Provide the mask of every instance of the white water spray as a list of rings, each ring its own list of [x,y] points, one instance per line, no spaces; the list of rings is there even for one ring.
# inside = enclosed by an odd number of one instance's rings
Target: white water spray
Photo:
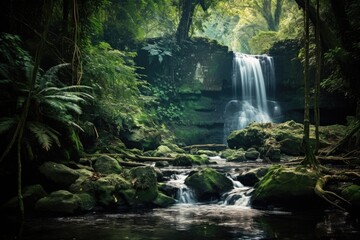
[[[232,131],[245,128],[250,122],[271,122],[273,121],[271,116],[279,115],[280,107],[275,101],[269,101],[267,97],[268,93],[274,97],[275,93],[275,76],[273,58],[266,55],[248,55],[239,53],[235,53],[233,63],[233,75],[232,79],[233,99],[226,104],[224,115],[225,122],[224,125],[224,142],[226,142],[226,138]]]

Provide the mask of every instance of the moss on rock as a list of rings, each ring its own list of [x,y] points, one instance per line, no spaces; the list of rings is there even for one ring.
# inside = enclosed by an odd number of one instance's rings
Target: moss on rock
[[[268,168],[266,168],[260,167],[262,168],[257,168],[244,172],[238,176],[237,175],[237,180],[241,182],[244,186],[248,186],[253,187],[259,182],[261,178],[265,176],[268,171]]]
[[[240,150],[233,151],[231,155],[226,158],[227,161],[230,162],[242,162],[247,160],[245,156],[245,151],[242,149],[238,149]]]
[[[246,129],[242,129],[240,130],[234,131],[228,136],[227,141],[230,148],[243,148],[247,149],[253,147],[257,147],[261,146],[264,142],[266,135],[265,131],[262,128],[255,124],[250,124]]]
[[[169,157],[173,152],[168,146],[160,145],[153,154],[153,156],[158,157]]]
[[[102,156],[101,156],[95,161],[94,168],[95,171],[100,173],[103,174],[116,174],[121,173],[122,169],[117,160],[109,156],[105,155],[104,155]]]
[[[235,149],[243,148],[248,149],[246,148],[254,147],[263,154],[268,153],[268,149],[280,149],[281,153],[296,156],[304,154],[301,146],[303,135],[303,125],[292,121],[287,121],[287,122],[275,124],[276,123],[253,123],[244,129],[240,130],[234,131],[228,136],[228,144],[230,148],[237,148]],[[340,140],[346,130],[346,126],[336,125],[331,126],[320,126],[320,146],[321,148],[329,146],[329,144]],[[310,144],[314,146],[315,145],[314,126],[310,125]],[[272,159],[275,161],[279,161],[278,155]]]
[[[39,171],[49,182],[53,184],[57,187],[66,187],[73,183],[78,179],[79,175],[79,173],[72,169],[62,164],[53,162],[45,162],[39,167]]]
[[[255,160],[259,158],[260,157],[260,153],[255,149],[253,148],[249,148],[245,153],[245,158],[249,160]]]
[[[82,210],[82,201],[80,197],[75,194],[69,192],[64,190],[61,190],[53,192],[44,198],[42,198],[36,203],[35,208],[37,211],[48,214],[74,214]]]
[[[228,191],[232,189],[233,185],[232,181],[222,174],[211,168],[205,168],[189,176],[185,180],[185,184],[194,190],[199,200],[203,201],[210,200],[213,198],[220,198],[221,194]]]
[[[156,198],[158,194],[157,183],[157,177],[156,172],[153,167],[145,166],[147,167],[140,167],[132,168],[129,172],[129,177],[135,191],[134,199],[132,199],[133,204],[146,205],[152,203]]]
[[[176,201],[173,198],[166,195],[162,193],[159,193],[156,198],[153,202],[156,206],[163,207],[167,207],[171,205],[175,204]]]
[[[251,198],[251,202],[253,206],[258,207],[277,206],[294,208],[301,207],[305,207],[310,204],[314,205],[319,199],[315,193],[314,190],[315,185],[318,178],[317,173],[308,169],[300,167],[296,168],[291,168],[279,166],[275,166],[270,168],[268,173],[261,179]]]

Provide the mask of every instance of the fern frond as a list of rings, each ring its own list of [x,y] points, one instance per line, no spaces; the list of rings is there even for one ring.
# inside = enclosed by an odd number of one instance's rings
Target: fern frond
[[[83,128],[82,128],[76,123],[72,121],[67,122],[72,126],[73,126],[77,128],[83,132],[84,132]]]
[[[44,73],[43,78],[49,79],[49,80],[53,79],[54,76],[57,80],[57,76],[56,73],[61,69],[68,67],[72,66],[71,65],[70,63],[61,63],[63,64],[59,64],[54,66],[50,68]]]
[[[53,129],[45,125],[38,122],[29,122],[28,125],[29,130],[34,133],[36,138],[37,138],[39,144],[47,151],[50,149],[54,141],[59,147],[61,145],[57,136],[59,133]]]
[[[8,131],[16,124],[17,120],[16,118],[0,118],[0,134],[1,134]]]
[[[50,95],[44,96],[44,98],[49,99],[56,99],[62,101],[67,101],[78,102],[82,102],[86,101],[82,98],[75,95],[70,95],[71,94],[67,95]]]
[[[80,106],[74,103],[68,102],[63,105],[69,110],[71,110],[76,113],[80,115],[81,113],[82,115],[82,110]]]

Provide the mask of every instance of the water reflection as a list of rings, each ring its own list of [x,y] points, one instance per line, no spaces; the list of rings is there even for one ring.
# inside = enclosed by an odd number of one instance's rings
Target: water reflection
[[[80,217],[46,218],[37,218],[29,219],[25,222],[22,239],[37,239],[41,240],[62,239],[84,239],[88,240],[115,239],[202,239],[360,239],[359,228],[359,222],[351,218],[345,213],[332,211],[323,213],[296,213],[273,211],[262,211],[245,207],[211,204],[205,205],[180,204],[164,209],[154,209],[150,211],[120,213],[112,214],[92,214]],[[0,239],[15,239],[16,233],[11,222],[2,220],[2,227],[0,231]]]

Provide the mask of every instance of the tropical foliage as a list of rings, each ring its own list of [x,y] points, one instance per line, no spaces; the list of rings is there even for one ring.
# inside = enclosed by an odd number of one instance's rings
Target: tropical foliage
[[[32,59],[28,53],[21,48],[21,42],[18,36],[3,34],[1,38],[0,52],[2,53],[2,61],[0,69],[2,90],[5,90],[2,95],[1,103],[3,109],[7,109],[7,111],[2,111],[0,122],[0,134],[8,133],[10,137],[21,119],[20,115],[25,104],[26,98],[31,97],[29,114],[26,120],[26,131],[24,135],[24,143],[29,154],[29,156],[34,157],[33,150],[37,148],[33,146],[34,138],[42,148],[47,151],[54,145],[61,146],[60,133],[65,131],[76,132],[77,130],[84,131],[76,122],[76,117],[82,113],[81,105],[86,103],[93,98],[88,92],[90,87],[78,85],[72,86],[65,86],[59,78],[59,73],[64,69],[69,68],[70,64],[60,64],[51,68],[46,71],[41,71],[37,74],[34,87],[30,85],[31,75],[33,68],[33,64]],[[62,136],[63,139],[70,136]],[[76,133],[73,137],[77,138]]]

